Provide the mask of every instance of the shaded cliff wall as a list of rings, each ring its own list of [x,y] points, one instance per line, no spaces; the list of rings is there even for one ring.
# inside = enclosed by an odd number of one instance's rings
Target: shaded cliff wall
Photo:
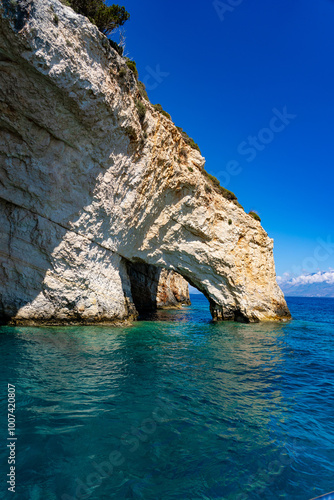
[[[190,301],[188,283],[177,273],[142,263],[135,263],[127,262],[127,269],[131,285],[131,293],[134,304],[139,314],[153,311],[157,309],[175,307],[179,307],[183,304],[190,305]]]

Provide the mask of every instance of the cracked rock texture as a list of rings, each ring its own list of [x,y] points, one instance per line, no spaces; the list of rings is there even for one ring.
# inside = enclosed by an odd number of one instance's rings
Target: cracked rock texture
[[[132,277],[144,266],[152,273],[165,273],[165,283],[153,298],[157,305],[172,301],[167,284],[178,278],[166,271],[177,272],[206,295],[214,318],[245,321],[289,319],[289,312],[282,293],[276,282],[272,242],[260,224],[214,189],[209,190],[203,171],[204,160],[199,152],[187,146],[173,123],[140,97],[134,76],[122,58],[111,48],[107,39],[87,19],[55,0],[2,0],[0,9],[0,318],[13,323],[110,322],[136,318],[139,306],[138,289]],[[135,105],[141,99],[146,108],[146,116],[141,122]],[[181,303],[186,289],[175,284]],[[147,296],[139,300],[152,300]]]

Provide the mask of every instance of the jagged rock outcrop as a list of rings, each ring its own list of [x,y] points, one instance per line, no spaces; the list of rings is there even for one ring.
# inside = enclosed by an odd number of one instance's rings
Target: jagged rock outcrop
[[[204,160],[198,152],[187,145],[173,123],[140,97],[134,76],[120,56],[111,48],[107,39],[86,19],[56,0],[3,0],[0,4],[0,203],[0,316],[15,323],[42,323],[112,321],[131,319],[137,315],[128,266],[133,269],[142,264],[179,273],[208,297],[213,318],[249,321],[285,319],[289,314],[283,295],[276,282],[272,242],[260,224],[214,190],[207,188],[207,181],[202,171]],[[146,106],[146,117],[140,119],[135,105],[141,99]]]

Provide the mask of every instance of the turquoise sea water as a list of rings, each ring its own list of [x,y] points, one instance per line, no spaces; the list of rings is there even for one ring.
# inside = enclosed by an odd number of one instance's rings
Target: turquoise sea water
[[[192,307],[176,311],[161,312],[151,321],[139,322],[128,328],[92,327],[46,328],[0,327],[1,404],[0,413],[2,445],[0,452],[3,497],[22,500],[137,499],[153,500],[188,499],[294,499],[306,500],[334,489],[334,299],[287,299],[295,320],[282,324],[261,324],[211,323],[207,301],[201,296],[192,296]],[[8,492],[5,483],[8,471],[7,424],[7,383],[16,385],[16,493]]]

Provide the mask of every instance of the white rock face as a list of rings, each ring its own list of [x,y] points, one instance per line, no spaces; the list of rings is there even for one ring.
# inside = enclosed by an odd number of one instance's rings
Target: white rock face
[[[145,101],[146,115],[143,124],[139,119],[135,102],[140,99],[134,76],[122,58],[109,46],[109,42],[87,19],[55,0],[20,0],[15,8],[9,0],[3,0],[0,6],[0,188],[0,316],[14,323],[41,323],[115,321],[130,319],[137,315],[127,266],[141,263],[177,272],[209,297],[213,318],[251,321],[284,319],[290,316],[282,293],[276,282],[272,241],[258,222],[214,190],[208,193],[205,188],[208,182],[202,172],[204,160],[198,152],[186,145],[174,124]]]

